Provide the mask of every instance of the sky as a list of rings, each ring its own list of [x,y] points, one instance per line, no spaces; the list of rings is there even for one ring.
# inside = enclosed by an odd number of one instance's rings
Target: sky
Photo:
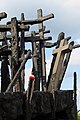
[[[25,15],[25,19],[33,19],[37,18],[37,9],[40,9],[40,7],[43,11],[43,15],[46,15],[52,13],[54,14],[54,18],[44,23],[46,26],[47,31],[49,28],[50,32],[49,36],[52,36],[52,42],[55,42],[57,39],[58,35],[60,32],[64,32],[66,37],[71,36],[71,41],[74,41],[75,44],[80,44],[80,0],[33,0],[35,1],[29,0],[0,0],[0,12],[4,12],[3,11],[7,13],[7,18],[1,21],[0,23],[6,23],[6,21],[8,21],[13,17],[17,17],[19,20],[20,18],[21,13],[24,13]],[[71,56],[66,74],[62,84],[61,89],[73,89],[73,73],[76,72],[77,72],[78,96],[80,95],[80,73],[79,67],[80,69],[80,48],[76,48],[78,49],[73,50]],[[52,51],[55,49],[53,48],[50,50],[45,50],[47,51],[46,53],[47,71],[47,75],[48,75],[50,67],[50,65],[52,58]],[[30,74],[31,70],[31,61],[28,61],[26,65],[26,80]],[[80,105],[79,103],[80,97],[78,97],[78,109],[80,109]],[[34,26],[29,29],[31,30],[36,29],[36,27]],[[24,86],[27,86],[27,82],[26,85]],[[28,46],[27,46],[28,48],[30,47]]]

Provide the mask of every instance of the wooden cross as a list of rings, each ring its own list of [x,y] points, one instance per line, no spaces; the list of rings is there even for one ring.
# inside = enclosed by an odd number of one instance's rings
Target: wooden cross
[[[71,49],[71,45],[69,44],[65,45],[64,46],[65,42],[68,42],[64,40],[64,39],[62,40],[61,41],[59,48],[58,48],[53,51],[53,55],[57,54],[55,63],[53,71],[53,73],[54,75],[57,71],[61,57],[61,54],[62,56],[65,52],[66,53],[71,50],[70,47]]]
[[[58,90],[60,89],[61,85],[62,82],[67,68],[68,66],[68,64],[72,51],[71,49],[67,54],[66,52],[65,58],[63,62],[63,64],[59,77],[59,81],[57,86]],[[69,44],[71,44],[73,50],[74,41],[73,43],[73,41]]]
[[[53,55],[55,56],[56,54],[56,57],[54,65],[52,72],[52,77],[50,81],[50,83],[48,89],[50,91],[52,91],[57,90],[57,86],[59,81],[58,82],[60,74],[60,73],[62,69],[62,64],[64,59],[65,53],[69,52],[72,48],[71,44],[68,44],[67,40],[66,42],[65,39],[64,39],[62,40],[61,41],[59,47],[60,48],[58,48],[53,51]]]
[[[21,64],[25,57],[25,48],[24,35],[24,30],[21,31],[20,42],[20,49],[21,53],[20,57],[21,59],[20,64]],[[21,72],[20,77],[20,90],[23,91],[24,91],[24,82],[25,70],[25,66],[24,66]],[[25,20],[24,15],[24,13],[22,13],[21,16],[21,20]],[[24,26],[23,22],[21,25]]]
[[[38,19],[30,20],[18,20],[18,24],[31,25],[32,25],[36,24],[41,23],[52,18],[54,18],[54,14],[50,13],[52,14],[46,15],[48,16],[39,17]],[[8,22],[7,23],[7,24],[11,24],[11,21],[10,21]],[[39,10],[41,10],[40,8]]]
[[[33,55],[32,59],[33,63],[32,73],[35,77],[35,79],[34,90],[40,90],[40,81],[39,76],[38,63],[38,58],[39,60],[37,52],[36,43],[35,41],[32,41],[32,57]],[[35,31],[33,31],[31,32],[32,36],[36,36],[35,33]]]
[[[46,82],[46,69],[45,58],[45,54],[44,41],[40,41],[39,44],[40,55],[40,59],[41,65],[40,64],[41,68],[39,69],[41,69],[40,74],[41,72],[41,76],[42,88],[42,92],[43,90],[43,86]],[[39,23],[38,25],[40,38],[43,39],[44,39],[44,32],[43,34],[44,28],[43,23]],[[36,12],[38,12],[38,19],[42,19],[43,15],[42,14],[42,9],[40,9]]]
[[[44,16],[44,17],[40,14],[42,14],[42,10],[38,10],[38,19],[34,20],[26,20],[24,19],[24,15],[22,15],[21,20],[17,20],[16,18],[12,18],[10,22],[7,22],[7,25],[0,25],[0,30],[1,32],[5,32],[10,31],[11,33],[11,35],[6,35],[6,40],[10,40],[11,46],[12,55],[11,56],[11,79],[13,79],[15,74],[17,71],[20,65],[20,62],[22,62],[18,60],[24,59],[25,50],[24,49],[24,44],[25,42],[42,41],[44,40],[45,41],[53,39],[50,37],[42,37],[42,33],[44,36],[45,31],[43,31],[45,30],[41,30],[41,25],[43,26],[43,23],[42,22],[49,19],[53,18],[54,16],[53,14],[47,15],[49,16]],[[39,22],[39,36],[29,37],[24,37],[24,31],[28,31],[29,29],[29,28],[28,24],[32,25],[34,24],[38,24]],[[21,82],[24,81],[24,77],[23,78],[24,74],[23,76],[24,73],[22,69],[21,76],[18,76],[20,80],[18,80],[16,85],[18,84],[18,86],[16,86],[16,88],[19,92],[20,90],[22,91],[24,90],[23,86],[24,82],[23,83]],[[46,75],[43,76],[44,72],[45,72],[44,63],[45,59],[44,61],[44,53],[43,49],[42,51],[43,47],[41,47],[41,52],[42,58],[41,56],[42,61],[41,59],[42,64],[41,67],[42,67],[41,72],[43,73],[42,75],[43,77],[41,78],[44,78],[44,80]],[[5,36],[0,36],[0,41],[4,41]],[[19,52],[21,52],[21,56],[19,56]],[[19,32],[21,32],[21,36],[20,37]],[[44,27],[42,27],[42,29],[44,29]],[[19,48],[19,46],[20,47],[20,51]],[[19,66],[18,67],[18,68],[15,67]],[[1,15],[0,17],[1,19]],[[19,45],[20,42],[20,46]]]

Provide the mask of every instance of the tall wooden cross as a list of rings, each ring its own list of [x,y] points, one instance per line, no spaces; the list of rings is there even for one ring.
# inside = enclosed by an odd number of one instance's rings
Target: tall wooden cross
[[[61,85],[62,82],[67,68],[68,66],[68,64],[72,51],[71,49],[69,52],[65,54],[65,59],[63,61],[63,65],[61,71],[60,70],[59,81],[57,87],[58,91],[60,89]],[[70,42],[72,49],[73,49],[74,42],[72,42],[74,41]]]
[[[21,30],[20,43],[20,49],[21,53],[20,57],[21,59],[20,64],[21,64],[25,57],[25,47],[24,34],[24,30]],[[21,70],[20,79],[20,90],[23,91],[24,91],[24,81],[25,71],[24,73],[25,69],[25,67],[24,65],[22,72]],[[25,20],[24,15],[24,13],[21,14],[21,19],[22,21]],[[24,23],[20,24],[23,26],[24,26]]]
[[[36,45],[36,41],[32,41],[32,57],[33,55],[32,59],[33,63],[32,73],[35,77],[35,79],[34,90],[40,90],[40,82],[39,75],[38,64],[38,60],[39,58],[38,57]],[[35,31],[33,31],[31,32],[32,36],[34,36],[35,38],[36,34]]]
[[[49,84],[48,90],[51,91],[57,90],[57,86],[59,81],[58,82],[60,74],[60,73],[62,69],[63,65],[63,61],[65,56],[65,53],[69,52],[72,48],[72,45],[71,44],[67,44],[69,43],[64,39],[62,40],[61,41],[59,47],[60,48],[58,48],[53,51],[53,55],[55,56],[56,54],[56,57],[54,65],[52,72],[52,76]]]
[[[40,61],[41,65],[39,66],[41,67],[40,69],[41,71],[40,70],[41,75],[42,89],[43,91],[43,86],[46,82],[46,67],[45,58],[45,54],[44,41],[40,41],[39,43],[40,57]],[[43,23],[39,23],[38,25],[39,29],[39,32],[40,38],[44,39],[44,32],[43,34],[44,28]],[[38,12],[38,19],[41,19],[43,17],[42,13],[42,9],[39,9]]]

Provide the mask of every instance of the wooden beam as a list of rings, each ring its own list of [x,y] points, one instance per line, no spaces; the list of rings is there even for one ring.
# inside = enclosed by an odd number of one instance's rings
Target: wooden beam
[[[45,33],[43,34],[50,33],[50,30],[46,30],[42,32]],[[40,32],[35,32],[35,35],[38,35],[39,33]],[[28,34],[27,37],[31,37],[31,34]]]
[[[41,41],[47,41],[52,40],[52,37],[48,37],[42,38],[39,36],[33,36],[31,37],[25,37],[24,40],[25,38],[25,42],[29,42],[36,41],[34,42]]]
[[[18,26],[17,19],[16,18],[12,18],[11,21],[11,49],[12,53],[11,58],[11,81],[13,79],[19,67],[19,46],[18,33]],[[18,83],[17,81],[16,86],[18,86],[14,89],[17,91],[16,89],[18,89],[16,88],[21,89],[19,88],[17,87],[21,87],[19,85],[19,78],[17,78]]]
[[[77,75],[75,71],[74,74],[74,120],[77,120]]]
[[[46,37],[43,39],[44,38],[40,38],[40,36],[27,36],[29,37],[24,37],[24,42],[29,42],[36,41],[34,42],[41,41],[47,41],[52,40],[52,37]],[[4,41],[5,35],[4,37],[1,33],[0,35],[0,41]],[[11,40],[11,35],[6,35],[6,40]],[[20,37],[18,37],[18,38],[20,42]]]
[[[11,30],[11,26],[9,25],[0,25],[0,32],[4,32],[9,31]]]
[[[11,24],[9,25],[0,25],[0,32],[4,32],[12,30],[11,29]],[[21,25],[22,26],[18,26],[18,31],[24,30],[25,31],[29,31],[29,26],[25,26]]]
[[[35,77],[35,79],[34,90],[40,90],[40,80],[39,76],[38,63],[39,56],[37,52],[36,46],[36,42],[34,41],[32,41],[32,57],[33,55],[32,59],[33,63],[32,73]],[[34,31],[31,32],[32,36],[36,37],[34,36],[36,36]]]
[[[0,20],[7,17],[7,14],[5,12],[1,12],[0,15]]]
[[[71,50],[71,45],[68,45],[68,41],[64,39],[61,40],[58,38],[59,39],[58,41],[59,41],[59,45],[57,45],[56,50],[55,49],[53,53],[54,53],[54,59],[53,60],[55,61],[51,63],[53,64],[52,66],[54,67],[51,67],[52,69],[51,69],[51,73],[49,77],[49,81],[50,81],[50,83],[48,89],[51,92],[55,90],[57,90],[57,86],[59,82],[59,77],[61,75],[62,67],[63,67],[63,61],[64,61],[64,57],[66,52],[69,52],[66,50],[67,48],[70,49],[69,51]],[[59,54],[61,56],[57,56],[58,55],[57,52],[60,52],[61,53],[61,55]],[[60,50],[62,50],[62,52],[60,52]],[[63,48],[60,47],[62,46]],[[65,50],[65,52],[63,52]],[[56,51],[59,50],[59,51]],[[62,37],[61,37],[62,38]],[[65,46],[65,47],[64,46]],[[55,59],[55,60],[54,59]],[[58,61],[57,61],[58,60]]]
[[[5,92],[5,91],[7,88],[10,82],[10,77],[8,63],[8,56],[9,52],[7,46],[7,44],[6,37],[5,37],[5,41],[2,42],[2,47],[1,48],[3,49],[0,49],[0,56],[2,56],[1,59],[2,57],[1,66],[1,92]],[[6,33],[2,33],[5,35],[3,36],[6,36]],[[4,46],[4,47],[3,48],[3,46]],[[4,48],[5,48],[5,49],[4,50]]]
[[[21,62],[20,60],[20,65],[23,60],[24,60],[25,56],[25,48],[24,35],[24,30],[22,30],[21,33],[20,42],[20,46],[21,56],[20,56],[22,60]],[[21,72],[20,77],[20,88],[23,93],[24,90],[24,79],[25,75],[24,77],[25,71],[25,66],[24,66]],[[24,13],[22,13],[21,16],[21,20],[25,20],[24,15]],[[24,25],[23,22],[21,25],[25,26]]]
[[[44,28],[43,23],[39,23],[38,25],[39,31],[40,39],[43,39],[43,41],[40,41],[39,44],[40,55],[41,69],[41,76],[42,88],[42,92],[44,90],[44,86],[46,83],[46,68],[45,57],[45,53],[44,40],[44,32],[43,34]],[[39,9],[38,11],[37,9],[38,19],[43,19],[43,21],[48,19],[50,16],[48,17],[43,18],[42,11],[42,9]]]
[[[18,24],[22,24],[26,25],[30,24],[31,25],[41,23],[44,21],[48,20],[52,18],[54,18],[54,14],[49,14],[49,15],[42,17],[39,18],[34,20],[18,20]],[[9,24],[12,22],[10,21],[8,22],[6,23]]]
[[[45,40],[44,44],[44,47],[49,48],[51,48],[57,46],[59,43],[58,39],[57,42],[52,43],[50,42],[46,42]],[[71,37],[67,37],[67,38],[64,39],[68,41],[69,41],[70,38],[71,40]],[[35,45],[38,46],[40,44],[38,43]],[[74,47],[80,47],[78,46],[80,45],[76,46]]]
[[[11,82],[7,88],[6,91],[6,93],[10,91],[10,90],[17,80],[18,75],[19,75],[24,67],[24,66],[28,59],[31,54],[31,53],[30,49],[27,53],[27,54],[25,58],[21,64],[21,65],[16,73],[14,77],[11,81]]]

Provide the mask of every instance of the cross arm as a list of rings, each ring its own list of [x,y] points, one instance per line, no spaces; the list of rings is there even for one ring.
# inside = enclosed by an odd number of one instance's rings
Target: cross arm
[[[0,15],[0,20],[7,17],[7,14],[5,12],[1,12]]]
[[[24,41],[26,42],[39,41],[45,41],[52,40],[52,37],[46,37],[43,39],[40,38],[40,36],[27,36],[29,37],[24,37]],[[3,34],[0,34],[0,41],[4,41],[5,37]],[[6,35],[6,40],[10,40],[11,39],[11,35]],[[20,36],[19,39],[20,41]]]
[[[50,33],[50,30],[46,30],[42,32],[44,33],[42,34]],[[35,35],[38,35],[39,33],[40,32],[31,31],[35,33]],[[28,34],[27,37],[31,37],[32,35],[33,34]]]
[[[54,18],[54,14],[49,14],[49,15],[42,17],[38,19],[32,20],[18,20],[18,24],[22,24],[23,23],[25,25],[30,24],[31,25],[41,23],[44,21],[48,20],[52,18]],[[10,21],[8,22],[6,23],[9,24],[12,22]]]
[[[80,44],[76,44],[78,45],[74,45],[73,48],[73,49],[78,48],[80,47]]]
[[[35,42],[40,41],[47,41],[52,40],[52,37],[46,37],[43,39],[40,38],[40,36],[34,36],[30,37],[24,37],[25,42],[28,42],[37,41]]]
[[[10,31],[11,28],[10,25],[0,25],[0,32]]]
[[[44,45],[46,48],[50,48],[56,46],[57,45],[59,41],[57,40],[58,41],[53,43],[47,42],[45,42]],[[65,40],[69,41],[71,38],[72,37],[69,37],[65,38]],[[76,47],[77,47],[77,46],[76,45]]]

